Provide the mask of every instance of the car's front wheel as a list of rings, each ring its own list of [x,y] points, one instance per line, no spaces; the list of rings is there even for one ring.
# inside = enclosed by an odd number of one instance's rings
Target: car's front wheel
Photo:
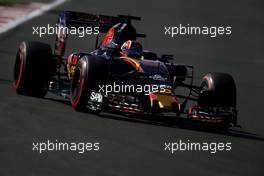
[[[107,82],[108,74],[108,68],[107,61],[103,58],[97,58],[93,56],[88,55],[84,55],[78,62],[74,73],[72,79],[70,93],[71,91],[70,99],[71,97],[71,103],[73,108],[78,111],[84,111],[87,107],[91,110],[98,112],[99,111],[101,107],[96,108],[97,104],[98,106],[102,104],[102,95],[100,95],[99,89],[99,85],[102,86]],[[88,104],[91,99],[90,109]],[[94,106],[92,109],[92,102],[94,102]]]
[[[232,76],[226,73],[216,73],[212,72],[214,73],[209,73],[204,76],[202,80],[201,85],[202,91],[199,98],[198,104],[201,109],[201,111],[211,114],[216,117],[225,117],[223,121],[223,122],[216,123],[216,122],[210,123],[212,122],[207,122],[203,123],[205,128],[210,129],[219,129],[223,130],[228,128],[230,124],[236,125],[237,121],[236,112],[236,87],[235,82]]]

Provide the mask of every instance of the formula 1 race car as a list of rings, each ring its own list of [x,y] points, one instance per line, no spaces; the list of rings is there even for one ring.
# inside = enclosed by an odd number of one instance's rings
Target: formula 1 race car
[[[17,52],[14,69],[14,85],[15,89],[18,94],[40,97],[44,97],[48,91],[57,95],[63,96],[70,101],[73,108],[80,111],[89,109],[91,112],[98,113],[102,111],[106,112],[128,114],[141,114],[158,115],[166,117],[169,112],[174,114],[175,119],[184,118],[212,125],[216,124],[226,129],[230,126],[237,126],[236,93],[236,87],[234,79],[229,74],[223,73],[208,73],[203,77],[200,85],[193,85],[193,66],[174,63],[172,63],[173,55],[163,55],[159,57],[153,52],[143,50],[141,58],[136,58],[132,56],[127,57],[120,55],[121,45],[127,41],[134,41],[139,37],[143,38],[147,35],[137,33],[135,28],[132,25],[132,20],[140,20],[139,17],[121,15],[115,16],[96,15],[69,11],[64,11],[60,13],[57,25],[61,29],[84,26],[85,27],[95,27],[100,31],[96,36],[95,50],[89,53],[77,52],[72,53],[68,57],[64,57],[67,35],[62,29],[56,35],[56,39],[54,53],[48,44],[37,42],[22,42]],[[188,89],[187,95],[178,95],[177,91],[180,87]],[[98,43],[100,34],[104,34],[103,38],[100,44]]]

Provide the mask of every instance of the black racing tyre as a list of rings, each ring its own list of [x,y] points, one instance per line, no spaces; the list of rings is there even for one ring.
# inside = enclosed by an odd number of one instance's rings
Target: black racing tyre
[[[205,111],[209,110],[207,108],[217,107],[226,108],[236,108],[236,87],[235,82],[231,75],[224,73],[207,73],[203,78],[201,84],[202,89],[203,89],[199,98],[198,104],[201,108],[201,109]],[[215,131],[223,131],[221,132],[228,130],[229,126],[229,119],[226,119],[224,122],[218,123],[205,122],[201,124],[206,130]]]
[[[55,66],[54,67],[55,62],[53,58],[51,47],[47,44],[39,42],[22,42],[20,45],[16,55],[15,63],[13,73],[14,79],[13,86],[18,94],[39,97],[44,97],[46,94],[48,89],[48,85],[51,77],[54,72]]]
[[[226,73],[216,73],[212,72],[214,73],[209,73],[204,76],[201,83],[202,90],[198,103],[201,107],[207,106],[218,107],[231,107],[236,108],[236,87],[235,82],[231,75],[230,75]]]
[[[76,66],[75,72],[74,72],[71,84],[71,103],[73,108],[78,111],[85,111],[86,109],[89,94],[89,90],[93,90],[98,91],[99,89],[99,85],[101,85],[106,84],[108,77],[109,73],[108,72],[108,64],[106,59],[89,55],[84,55],[78,62]]]

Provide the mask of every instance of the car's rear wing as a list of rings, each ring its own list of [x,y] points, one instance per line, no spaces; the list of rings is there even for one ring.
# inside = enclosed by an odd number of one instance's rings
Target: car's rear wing
[[[98,27],[99,34],[100,33],[105,33],[113,26],[119,23],[125,23],[131,25],[131,21],[134,20],[141,20],[141,18],[139,17],[127,15],[110,16],[104,15],[98,15],[86,13],[70,11],[64,11],[60,12],[59,17],[57,22],[57,26],[59,27],[58,33],[56,34],[55,53],[56,56],[61,57],[64,55],[66,42],[67,34],[65,31],[65,28],[71,29],[69,28],[73,27]],[[146,37],[146,35],[144,34],[138,34],[137,32],[136,37]],[[95,48],[97,48],[98,40],[99,38],[97,34]]]
[[[104,15],[98,15],[86,13],[70,11],[63,11],[59,14],[59,18],[57,24],[60,25],[64,26],[69,28],[73,26],[77,27],[80,26],[84,27],[93,26],[98,26],[99,28],[99,32],[104,33],[108,31],[112,26],[118,23],[124,23],[131,24],[131,21],[134,20],[140,21],[142,19],[139,17],[127,15],[110,16]],[[138,37],[144,37],[141,33]]]

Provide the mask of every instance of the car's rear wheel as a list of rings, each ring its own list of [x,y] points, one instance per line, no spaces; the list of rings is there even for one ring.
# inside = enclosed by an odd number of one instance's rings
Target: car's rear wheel
[[[42,97],[46,95],[49,82],[51,77],[54,72],[55,67],[54,65],[54,61],[52,52],[51,47],[47,44],[39,42],[22,42],[19,47],[16,56],[13,74],[14,78],[13,86],[18,94],[31,96]]]

